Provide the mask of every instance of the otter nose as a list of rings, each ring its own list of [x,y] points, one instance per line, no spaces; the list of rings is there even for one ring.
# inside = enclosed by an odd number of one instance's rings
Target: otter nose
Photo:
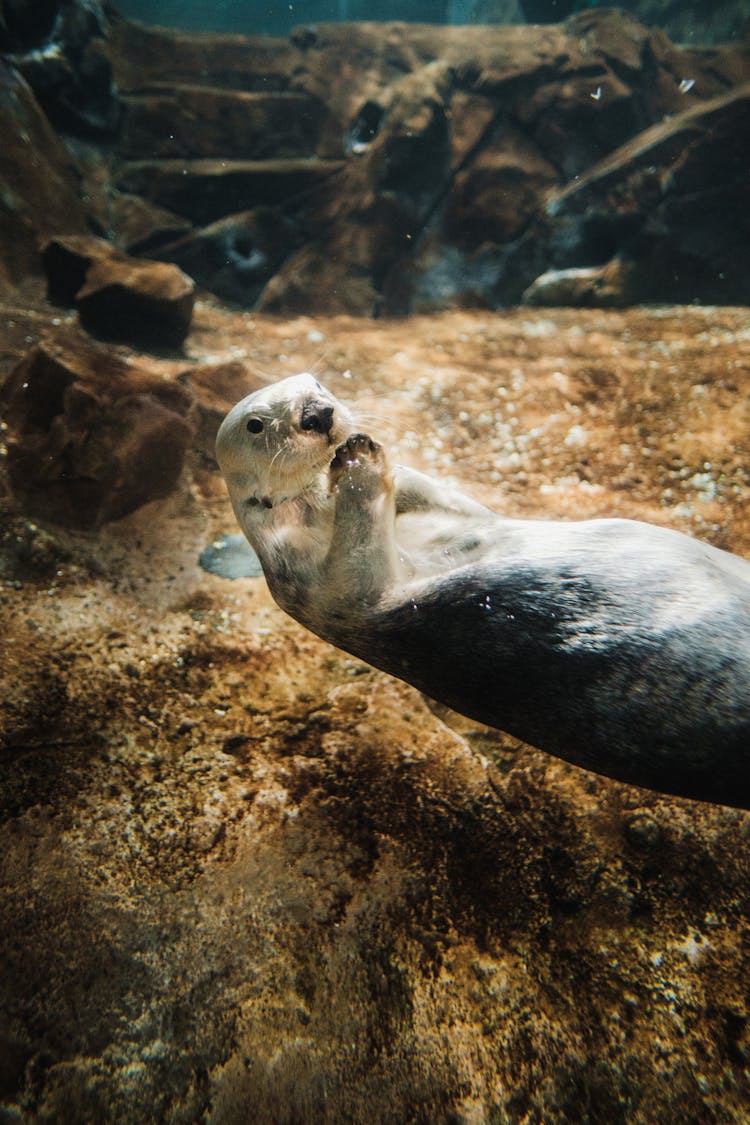
[[[302,430],[325,434],[331,433],[333,418],[333,407],[317,400],[308,400],[302,407],[300,426]]]

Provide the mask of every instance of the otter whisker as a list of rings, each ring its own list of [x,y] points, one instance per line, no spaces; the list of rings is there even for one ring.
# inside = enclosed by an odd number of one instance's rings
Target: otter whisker
[[[271,468],[275,466],[277,461],[280,462],[281,467],[283,467],[285,457],[287,454],[286,446],[281,446],[272,457],[268,467]]]

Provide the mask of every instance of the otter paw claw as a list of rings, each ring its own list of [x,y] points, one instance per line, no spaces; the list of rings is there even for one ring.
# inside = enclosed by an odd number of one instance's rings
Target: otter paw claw
[[[331,470],[335,473],[369,460],[376,458],[382,450],[382,446],[374,441],[366,434],[358,433],[352,435],[344,442],[338,446],[331,464]]]
[[[358,433],[352,435],[344,442],[338,446],[330,466],[331,485],[336,487],[355,488],[359,494],[363,489],[369,493],[382,487],[387,472],[385,456],[382,446],[365,434]]]

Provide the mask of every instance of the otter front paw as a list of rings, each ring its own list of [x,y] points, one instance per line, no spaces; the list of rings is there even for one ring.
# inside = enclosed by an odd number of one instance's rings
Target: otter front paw
[[[330,466],[331,487],[339,489],[348,486],[360,491],[376,492],[386,484],[387,474],[386,458],[382,446],[367,435],[359,433],[352,435],[337,448]]]

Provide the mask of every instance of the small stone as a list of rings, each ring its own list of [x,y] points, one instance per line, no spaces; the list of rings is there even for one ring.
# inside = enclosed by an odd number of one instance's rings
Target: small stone
[[[609,308],[624,307],[631,303],[630,277],[632,270],[631,264],[618,257],[604,265],[587,267],[546,270],[522,294],[522,304],[541,307],[548,306],[596,307]]]
[[[232,579],[261,576],[263,572],[258,557],[242,535],[224,535],[205,548],[199,557],[199,564],[206,572],[228,579]]]
[[[635,812],[626,823],[624,829],[625,838],[630,845],[641,851],[653,851],[659,848],[663,841],[663,832],[657,821],[649,814],[645,812]]]
[[[18,579],[23,581],[62,576],[62,572],[58,570],[59,564],[69,559],[69,553],[66,547],[49,532],[21,517],[6,521],[6,525],[0,529],[0,577]]]
[[[222,747],[223,752],[228,754],[235,755],[241,754],[246,746],[251,740],[250,735],[240,734],[235,734],[227,737],[224,741]]]

